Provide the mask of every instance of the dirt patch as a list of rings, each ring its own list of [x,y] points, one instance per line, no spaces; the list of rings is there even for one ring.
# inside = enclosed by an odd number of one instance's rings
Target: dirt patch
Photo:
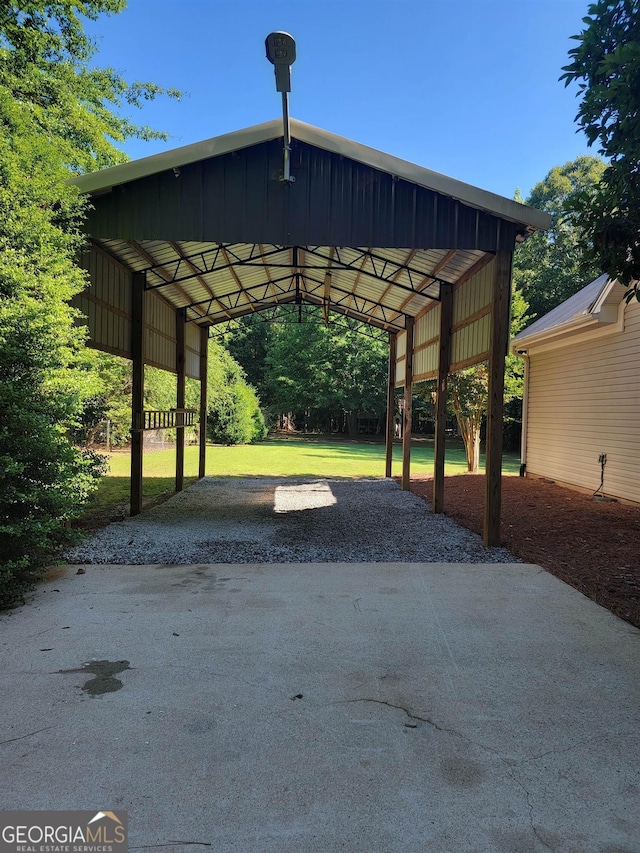
[[[599,503],[591,497],[544,480],[505,476],[502,480],[502,509],[501,544],[526,562],[537,563],[593,600],[634,625],[640,628],[640,508],[619,503]],[[472,531],[482,534],[485,479],[483,475],[459,475],[445,478],[445,513]],[[432,495],[432,478],[413,477],[411,490],[430,502]]]

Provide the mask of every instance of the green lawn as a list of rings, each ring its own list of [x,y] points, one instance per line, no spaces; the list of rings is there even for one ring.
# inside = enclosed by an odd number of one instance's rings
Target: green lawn
[[[254,445],[232,446],[210,445],[207,449],[207,475],[228,477],[241,476],[257,476],[372,477],[384,476],[385,450],[383,443],[329,440],[321,438],[284,437],[269,439]],[[129,500],[129,453],[114,453],[109,458],[110,470],[92,499],[90,511],[104,510]],[[175,472],[175,448],[145,454],[143,472],[143,489],[145,501],[173,492]],[[417,440],[412,445],[411,468],[412,474],[431,474],[433,469],[433,441]],[[466,473],[466,460],[461,441],[450,441],[446,449],[446,475]],[[185,449],[185,485],[192,483],[197,476],[198,464],[198,447],[190,446]],[[519,467],[519,456],[508,453],[503,460],[503,473],[517,474]],[[393,458],[393,475],[401,474],[401,444],[395,444]],[[484,466],[484,455],[480,464]]]

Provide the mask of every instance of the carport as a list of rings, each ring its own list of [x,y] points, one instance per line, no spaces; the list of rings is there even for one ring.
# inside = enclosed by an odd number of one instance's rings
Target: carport
[[[78,188],[91,196],[87,250],[81,262],[89,272],[90,285],[74,302],[88,319],[89,346],[133,360],[131,484],[131,515],[141,512],[143,431],[161,426],[177,427],[176,491],[183,489],[184,426],[205,422],[207,347],[211,327],[250,314],[284,305],[315,306],[327,321],[331,311],[386,331],[389,336],[386,477],[391,475],[394,389],[404,388],[402,488],[409,489],[412,382],[429,378],[437,379],[433,512],[442,512],[444,501],[444,439],[448,374],[485,360],[489,362],[484,545],[499,545],[504,361],[508,343],[512,255],[517,243],[549,223],[549,215],[292,119],[290,162],[292,180],[283,180],[283,125],[274,121],[73,179]],[[145,412],[143,399],[145,363],[177,373],[176,408],[166,412]],[[200,413],[185,410],[185,378],[201,379]],[[199,477],[205,473],[205,429],[200,430]]]

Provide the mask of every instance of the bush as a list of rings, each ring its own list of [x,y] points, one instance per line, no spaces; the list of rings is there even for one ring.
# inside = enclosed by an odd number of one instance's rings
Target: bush
[[[267,432],[265,421],[256,392],[247,382],[244,371],[221,343],[215,340],[210,340],[208,362],[208,404],[207,437],[213,441],[229,445],[250,443],[263,439]]]
[[[39,202],[37,182],[43,175],[30,181],[18,170],[18,176],[5,173],[6,185],[0,187],[0,430],[0,608],[17,604],[51,560],[65,533],[65,523],[77,514],[96,483],[101,467],[95,457],[84,455],[72,446],[67,435],[77,424],[85,400],[95,392],[90,370],[91,356],[84,346],[85,331],[75,325],[77,313],[67,304],[72,295],[84,286],[84,278],[73,262],[76,240],[62,231],[53,220],[60,212]],[[0,164],[16,166],[5,149],[0,148]]]
[[[247,444],[264,438],[267,432],[264,417],[254,390],[244,380],[240,379],[226,389],[225,399],[218,398],[214,407],[210,408],[208,419],[208,437],[213,441],[229,445],[238,444]]]

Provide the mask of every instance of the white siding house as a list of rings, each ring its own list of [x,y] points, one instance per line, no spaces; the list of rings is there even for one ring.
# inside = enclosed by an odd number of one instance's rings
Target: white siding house
[[[557,482],[613,497],[640,503],[640,301],[624,302],[625,287],[602,276],[516,336],[511,347],[525,359],[525,394],[523,404],[522,460],[526,475],[549,478]],[[601,460],[603,453],[606,457],[603,471]]]

